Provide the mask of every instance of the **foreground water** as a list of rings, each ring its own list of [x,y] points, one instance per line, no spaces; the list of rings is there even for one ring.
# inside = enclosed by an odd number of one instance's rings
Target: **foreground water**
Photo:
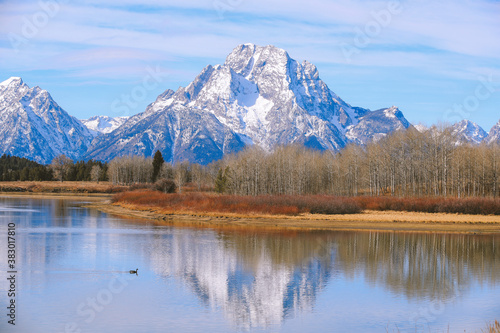
[[[340,232],[261,232],[249,230],[227,231],[157,226],[140,221],[124,220],[82,207],[80,202],[52,199],[0,198],[0,332],[351,332],[473,332],[485,327],[486,322],[500,318],[500,236],[410,233]],[[8,323],[9,287],[7,236],[9,223],[14,223],[16,231],[16,297],[15,326]],[[138,275],[128,273],[138,268]]]

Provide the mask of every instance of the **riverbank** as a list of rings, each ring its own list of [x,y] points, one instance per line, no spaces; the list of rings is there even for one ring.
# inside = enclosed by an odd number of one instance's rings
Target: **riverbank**
[[[255,214],[213,213],[204,213],[184,211],[166,211],[159,208],[108,202],[95,202],[86,206],[111,214],[127,218],[144,219],[159,225],[168,225],[219,228],[235,228],[248,227],[262,229],[328,230],[351,231],[393,231],[426,232],[477,233],[500,233],[500,216],[486,216],[439,213],[427,213],[384,211],[371,211],[367,210],[357,214],[322,215],[318,214],[302,214],[294,216]]]
[[[425,232],[478,233],[500,233],[500,215],[479,215],[436,213],[428,213],[397,211],[381,211],[367,210],[354,214],[338,214],[332,215],[303,213],[294,216],[263,214],[242,214],[223,212],[198,212],[186,210],[168,210],[148,205],[136,205],[125,203],[112,203],[112,195],[103,193],[0,193],[0,195],[9,197],[18,196],[34,198],[84,200],[90,202],[85,206],[110,214],[126,218],[139,219],[159,225],[170,225],[215,228],[248,228],[265,230],[272,229],[319,230],[358,231],[392,231]]]

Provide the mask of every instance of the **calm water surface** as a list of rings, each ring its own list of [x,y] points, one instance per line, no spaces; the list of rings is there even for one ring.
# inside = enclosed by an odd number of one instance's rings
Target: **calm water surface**
[[[80,202],[54,199],[0,198],[0,332],[336,332],[459,332],[480,330],[491,320],[500,319],[500,236],[358,232],[281,232],[227,231],[159,226],[132,220],[124,220],[82,207]],[[16,223],[17,264],[16,327],[7,324],[7,224]],[[129,274],[129,270],[137,268],[138,276]]]

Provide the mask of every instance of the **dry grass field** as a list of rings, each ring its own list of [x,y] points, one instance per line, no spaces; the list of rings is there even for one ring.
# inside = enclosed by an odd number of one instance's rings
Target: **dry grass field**
[[[12,181],[10,182],[0,182],[0,192],[11,193],[82,193],[86,194],[97,193],[106,193],[110,194],[128,190],[129,186],[116,186],[109,182],[91,182],[69,181],[59,182],[61,181]]]

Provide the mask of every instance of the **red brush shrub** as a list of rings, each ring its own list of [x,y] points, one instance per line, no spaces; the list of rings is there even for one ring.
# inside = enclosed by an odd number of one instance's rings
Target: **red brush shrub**
[[[295,215],[302,213],[321,214],[352,214],[359,213],[363,209],[384,211],[388,210],[436,213],[450,213],[496,215],[500,215],[500,200],[485,198],[468,198],[464,199],[450,198],[405,198],[383,197],[360,197],[350,198],[319,195],[301,196],[293,196],[289,195],[277,196],[266,195],[258,196],[212,195],[205,193],[194,192],[179,194],[169,194],[156,191],[138,190],[116,194],[112,201],[183,211],[216,212],[238,213],[243,214],[249,213]]]
[[[436,198],[405,198],[383,197],[358,197],[353,199],[364,209],[384,211],[386,210],[405,211],[423,212],[432,213],[456,213],[482,215],[500,215],[500,200],[488,198],[444,198],[440,197]]]
[[[260,213],[278,215],[296,215],[300,213],[325,214],[351,214],[361,212],[361,207],[352,198],[346,198],[327,196],[255,196],[215,195],[194,192],[182,194],[168,194],[152,191],[137,190],[118,194],[113,197],[113,202],[122,202],[132,204],[150,206],[175,210],[208,212],[249,213]]]

